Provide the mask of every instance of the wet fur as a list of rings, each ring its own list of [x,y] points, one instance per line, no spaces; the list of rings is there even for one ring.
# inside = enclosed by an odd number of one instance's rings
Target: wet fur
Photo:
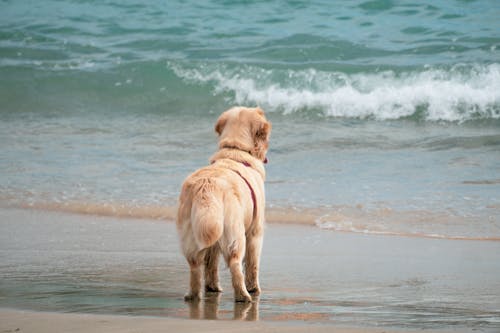
[[[210,165],[200,169],[187,177],[182,186],[177,217],[177,228],[183,253],[190,267],[190,288],[184,299],[196,300],[201,298],[203,279],[205,292],[221,292],[218,277],[218,261],[221,254],[230,269],[236,302],[251,302],[250,293],[260,294],[260,287],[258,277],[263,234],[265,199],[264,189],[265,171],[263,163],[266,159],[271,125],[260,108],[235,107],[221,114],[214,127],[219,139],[219,150],[212,156]],[[255,209],[249,186],[253,189],[255,196]]]

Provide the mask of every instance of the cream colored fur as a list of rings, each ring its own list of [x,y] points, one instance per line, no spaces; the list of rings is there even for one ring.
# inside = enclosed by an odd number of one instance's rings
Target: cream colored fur
[[[203,274],[206,292],[221,292],[218,277],[218,260],[221,253],[231,272],[235,301],[248,302],[252,301],[250,293],[259,294],[260,288],[258,276],[263,234],[265,199],[264,187],[265,171],[263,163],[266,159],[271,125],[260,108],[235,107],[221,114],[215,126],[219,139],[219,150],[211,157],[209,166],[200,169],[187,177],[183,184],[179,200],[177,227],[182,251],[188,262],[190,269],[190,291],[185,295],[185,300],[196,300],[201,298]],[[255,194],[255,208],[250,186]]]

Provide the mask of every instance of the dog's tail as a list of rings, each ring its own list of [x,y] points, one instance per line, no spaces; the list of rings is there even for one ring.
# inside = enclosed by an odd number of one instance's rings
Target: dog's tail
[[[217,191],[215,181],[209,179],[205,179],[198,183],[195,196],[194,195],[191,211],[191,223],[195,239],[199,249],[207,248],[213,245],[222,237],[224,221],[223,202],[220,191]]]

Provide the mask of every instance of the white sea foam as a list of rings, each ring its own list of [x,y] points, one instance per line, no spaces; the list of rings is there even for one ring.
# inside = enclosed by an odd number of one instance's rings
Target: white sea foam
[[[447,69],[426,68],[421,71],[398,73],[391,71],[371,73],[346,74],[338,72],[328,72],[311,69],[305,70],[267,70],[250,66],[232,68],[222,65],[203,64],[195,68],[186,68],[181,65],[169,63],[169,67],[174,71],[177,76],[193,84],[211,84],[216,95],[228,94],[235,104],[258,104],[271,111],[278,110],[289,113],[307,109],[319,110],[327,116],[355,118],[398,119],[418,114],[427,121],[462,121],[485,118],[500,119],[500,64],[468,66],[462,65]]]

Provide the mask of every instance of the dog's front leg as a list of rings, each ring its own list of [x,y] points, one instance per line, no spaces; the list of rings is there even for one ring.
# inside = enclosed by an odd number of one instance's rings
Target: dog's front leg
[[[234,290],[235,298],[235,302],[250,302],[253,300],[249,294],[246,289],[242,269],[241,259],[233,259],[229,262],[229,266],[232,277],[232,282]]]
[[[262,247],[263,236],[262,233],[256,233],[254,234],[250,234],[247,236],[246,243],[245,270],[245,282],[248,292],[255,295],[259,295],[261,290],[260,288],[258,275],[259,275],[260,256]]]
[[[226,240],[221,246],[223,254],[225,258],[231,273],[233,287],[234,291],[235,301],[238,302],[251,302],[252,299],[246,288],[245,282],[245,278],[243,274],[242,265],[243,257],[245,254],[245,243],[244,232],[242,229],[242,234],[239,238],[241,242],[236,241],[236,240],[228,242]]]

